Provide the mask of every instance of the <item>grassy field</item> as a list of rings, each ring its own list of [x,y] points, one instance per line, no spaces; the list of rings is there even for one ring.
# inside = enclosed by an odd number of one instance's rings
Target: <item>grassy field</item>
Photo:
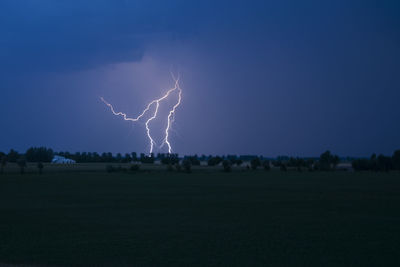
[[[400,266],[400,173],[363,173],[343,172],[329,173],[265,172],[261,170],[228,173],[216,172],[194,172],[190,174],[161,171],[130,173],[80,172],[46,172],[42,175],[31,173],[20,175],[16,173],[0,175],[0,264],[56,265],[145,266],[392,266]]]

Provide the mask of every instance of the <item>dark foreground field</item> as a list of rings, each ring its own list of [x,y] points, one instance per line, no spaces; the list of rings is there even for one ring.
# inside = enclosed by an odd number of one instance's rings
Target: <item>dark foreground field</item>
[[[356,266],[400,266],[400,173],[311,173],[250,171],[241,173],[194,173],[190,174],[161,172],[116,174],[100,173],[58,173],[20,175],[14,174],[0,176],[0,264],[59,265],[85,265],[186,266],[335,266],[339,265]]]

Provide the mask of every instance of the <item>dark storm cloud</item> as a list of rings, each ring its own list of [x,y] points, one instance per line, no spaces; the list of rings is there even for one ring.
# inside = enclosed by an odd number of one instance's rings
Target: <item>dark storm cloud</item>
[[[99,65],[124,61],[127,62],[140,60],[146,41],[154,35],[161,34],[165,32],[173,33],[174,36],[182,36],[193,31],[196,24],[196,14],[193,10],[194,6],[182,3],[163,1],[123,1],[119,0],[83,1],[52,1],[48,0],[34,1],[21,1],[8,0],[0,2],[0,32],[1,36],[0,47],[1,71],[48,70],[62,70],[87,68]]]

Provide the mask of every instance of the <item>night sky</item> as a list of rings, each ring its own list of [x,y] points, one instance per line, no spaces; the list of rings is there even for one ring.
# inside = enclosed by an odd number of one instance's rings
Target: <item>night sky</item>
[[[320,1],[298,0],[260,1],[189,1],[167,0],[151,1],[106,0],[86,1],[22,0],[0,0],[0,151],[7,152],[11,147],[23,153],[30,146],[47,146],[57,151],[138,152],[147,152],[149,147],[143,123],[132,124],[112,115],[98,97],[103,96],[119,110],[136,117],[150,100],[160,96],[175,84],[169,72],[180,73],[183,92],[182,104],[177,111],[171,139],[174,151],[181,154],[255,154],[267,156],[287,155],[296,156],[318,156],[327,149],[342,156],[368,156],[374,152],[390,155],[400,144],[400,1]],[[158,131],[155,123],[154,134]]]

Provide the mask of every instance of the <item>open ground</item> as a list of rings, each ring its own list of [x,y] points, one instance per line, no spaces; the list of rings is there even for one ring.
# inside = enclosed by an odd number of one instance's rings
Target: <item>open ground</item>
[[[364,266],[400,266],[400,173],[346,172],[324,172],[236,171],[224,173],[220,170],[205,171],[195,170],[191,173],[183,173],[151,170],[121,173],[106,173],[103,166],[96,171],[86,166],[90,171],[82,171],[83,165],[72,172],[67,170],[59,171],[46,166],[43,175],[36,174],[33,165],[24,176],[12,171],[0,176],[0,263],[46,266],[96,265],[173,266],[333,266],[341,265]]]

